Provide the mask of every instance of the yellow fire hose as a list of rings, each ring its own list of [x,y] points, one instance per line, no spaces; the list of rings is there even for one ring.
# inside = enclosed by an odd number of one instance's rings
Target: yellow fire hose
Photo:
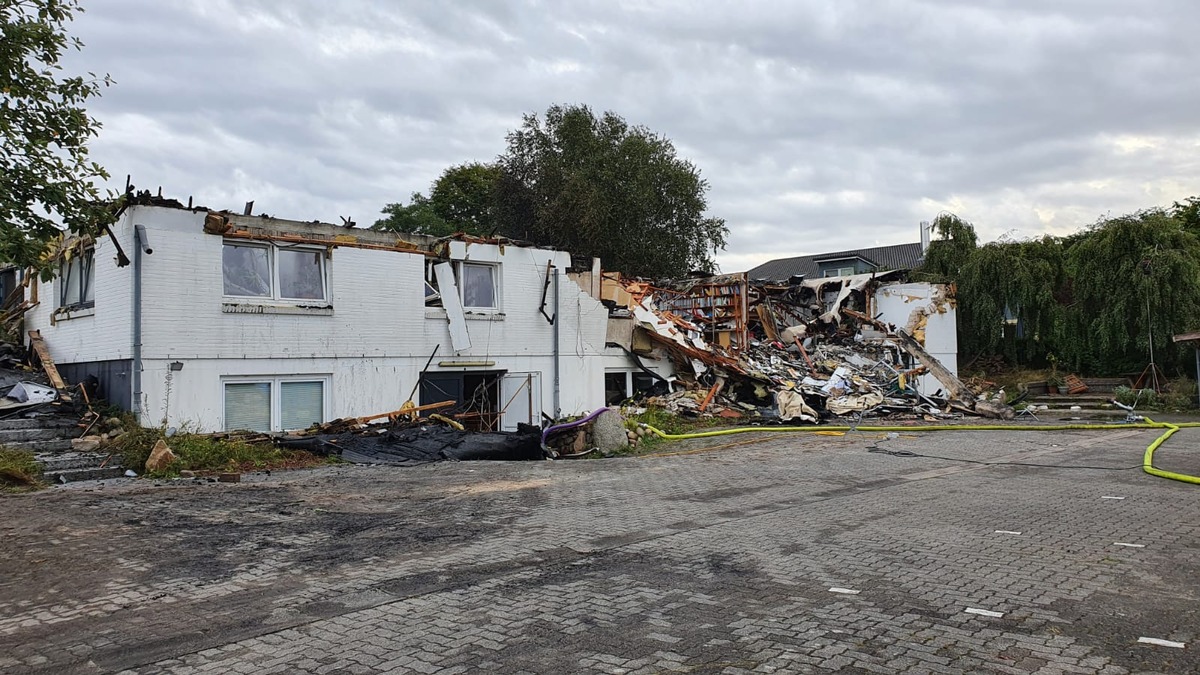
[[[680,440],[713,437],[746,433],[772,433],[805,432],[809,433],[858,431],[867,432],[921,432],[944,431],[1057,431],[1080,430],[1114,430],[1134,428],[1166,430],[1146,448],[1142,462],[1142,468],[1145,473],[1164,478],[1200,485],[1200,477],[1166,471],[1153,466],[1153,454],[1165,441],[1182,428],[1200,428],[1200,422],[1175,424],[1155,421],[1144,417],[1145,422],[1116,424],[1005,425],[894,426],[802,426],[746,427],[682,434],[668,434],[650,425],[642,424],[648,431],[665,440]]]

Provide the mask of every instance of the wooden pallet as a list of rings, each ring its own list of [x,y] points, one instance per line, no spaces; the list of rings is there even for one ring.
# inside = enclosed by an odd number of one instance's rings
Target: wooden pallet
[[[1065,376],[1063,380],[1067,394],[1077,394],[1087,392],[1089,388],[1080,378],[1075,375],[1071,374]]]

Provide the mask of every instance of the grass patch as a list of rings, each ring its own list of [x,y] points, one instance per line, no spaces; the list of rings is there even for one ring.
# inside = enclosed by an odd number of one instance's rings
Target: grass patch
[[[22,492],[36,490],[46,486],[41,481],[42,469],[34,459],[33,452],[0,447],[0,492]]]
[[[338,461],[301,450],[282,449],[268,443],[248,443],[236,440],[218,439],[206,435],[182,432],[168,438],[162,429],[140,427],[127,419],[126,432],[109,444],[106,449],[122,456],[124,466],[141,473],[154,445],[160,440],[165,441],[177,458],[161,471],[146,472],[145,476],[154,478],[178,476],[180,471],[188,470],[203,474],[223,472],[244,472],[267,469],[287,469],[311,467]]]
[[[625,425],[627,429],[636,429],[639,424],[646,424],[668,434],[683,434],[720,427],[725,427],[738,422],[738,418],[704,417],[688,417],[677,415],[659,407],[649,407],[643,413],[625,416]],[[633,455],[650,454],[658,451],[666,444],[672,442],[648,432],[636,446],[629,447],[617,455]]]

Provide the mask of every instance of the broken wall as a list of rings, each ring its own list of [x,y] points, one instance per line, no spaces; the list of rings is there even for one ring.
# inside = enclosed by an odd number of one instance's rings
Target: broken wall
[[[951,286],[944,284],[914,283],[881,285],[874,293],[874,317],[904,330],[920,343],[954,375],[958,375],[956,308]],[[925,374],[920,377],[920,390],[924,393],[930,393],[944,387],[931,375]]]

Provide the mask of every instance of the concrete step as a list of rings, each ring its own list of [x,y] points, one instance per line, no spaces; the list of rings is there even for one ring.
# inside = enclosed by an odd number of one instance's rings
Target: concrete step
[[[78,429],[78,421],[67,418],[55,417],[39,417],[37,418],[22,418],[0,419],[0,430],[55,429]]]
[[[59,452],[68,451],[72,449],[71,439],[56,439],[52,440],[22,441],[4,443],[5,446],[14,449],[31,451],[36,453],[47,452]]]
[[[94,453],[64,452],[62,453],[43,453],[35,455],[35,459],[42,467],[43,473],[83,468],[92,468],[99,467],[107,461],[107,466],[119,466],[121,461],[119,456],[109,457],[108,453]]]
[[[43,480],[49,483],[64,483],[88,480],[99,480],[124,476],[125,469],[119,466],[109,466],[104,468],[94,467],[77,468],[46,472],[43,475]]]
[[[67,428],[27,428],[25,429],[0,429],[0,445],[7,445],[16,442],[70,439],[78,432]]]

